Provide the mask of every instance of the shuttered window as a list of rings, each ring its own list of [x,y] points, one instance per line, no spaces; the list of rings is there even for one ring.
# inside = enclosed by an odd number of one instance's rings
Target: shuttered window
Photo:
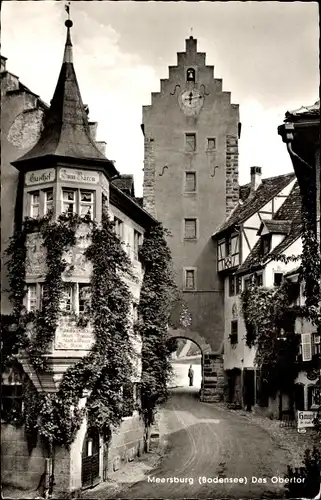
[[[185,225],[184,238],[187,239],[194,239],[197,237],[196,226],[196,219],[185,219]]]
[[[302,354],[302,361],[310,361],[312,358],[312,352],[311,337],[311,333],[303,333],[305,334],[301,334]]]

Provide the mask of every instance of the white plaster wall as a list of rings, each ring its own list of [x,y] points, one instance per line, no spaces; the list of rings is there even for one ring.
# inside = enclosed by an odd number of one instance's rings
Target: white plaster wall
[[[80,489],[82,486],[81,476],[82,470],[82,452],[83,444],[85,437],[87,429],[87,420],[86,416],[85,416],[78,432],[74,441],[71,445],[70,452],[70,491],[74,491]],[[86,398],[82,398],[79,402],[79,408],[84,408],[86,403]],[[100,465],[101,467],[101,460]]]
[[[229,297],[228,288],[228,277],[225,280],[224,292],[225,296],[225,320],[224,343],[224,370],[235,368],[247,368],[255,366],[254,365],[255,348],[248,348],[245,343],[245,336],[246,332],[241,310],[240,296]],[[238,320],[238,343],[232,347],[229,338],[231,327],[231,320]],[[233,315],[232,310],[234,303],[236,306],[236,314]]]
[[[270,261],[266,266],[264,272],[264,286],[268,287],[273,286],[274,278],[274,272],[279,272],[286,273],[296,268],[300,265],[300,261],[293,262],[289,262],[286,264],[280,261]],[[302,238],[300,237],[290,245],[283,253],[287,258],[293,255],[297,256],[302,253]]]

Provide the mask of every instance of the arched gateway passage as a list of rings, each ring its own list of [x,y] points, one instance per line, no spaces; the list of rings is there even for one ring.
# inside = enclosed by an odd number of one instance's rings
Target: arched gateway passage
[[[204,338],[195,331],[183,328],[168,328],[168,338],[178,338],[189,340],[195,343],[199,348],[201,352],[201,391],[200,393],[201,401],[214,402],[218,402],[223,399],[224,387],[224,375],[222,354],[214,353],[211,347]]]
[[[168,338],[183,339],[191,341],[198,347],[201,353],[201,388],[203,388],[204,368],[204,354],[211,353],[211,348],[203,338],[196,332],[191,331],[181,328],[176,329],[170,328],[168,331]],[[186,367],[186,379],[187,381],[187,365]],[[194,366],[194,371],[196,368]],[[192,365],[192,360],[191,363]]]

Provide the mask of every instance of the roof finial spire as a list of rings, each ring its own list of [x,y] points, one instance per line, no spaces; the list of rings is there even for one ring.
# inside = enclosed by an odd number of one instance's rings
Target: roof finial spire
[[[70,18],[70,2],[67,2],[69,3],[65,5],[65,9],[68,15],[68,19],[65,21],[65,25],[67,28],[67,35],[65,47],[64,57],[63,62],[66,63],[72,63],[73,61],[72,46],[70,34],[70,29],[73,25],[73,23]]]
[[[191,31],[190,38],[193,38],[193,27],[191,27],[190,30]]]

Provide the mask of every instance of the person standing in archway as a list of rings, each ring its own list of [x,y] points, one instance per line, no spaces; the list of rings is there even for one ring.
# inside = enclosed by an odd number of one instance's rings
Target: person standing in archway
[[[194,371],[192,367],[192,365],[190,365],[188,372],[189,382],[189,386],[193,386]]]

